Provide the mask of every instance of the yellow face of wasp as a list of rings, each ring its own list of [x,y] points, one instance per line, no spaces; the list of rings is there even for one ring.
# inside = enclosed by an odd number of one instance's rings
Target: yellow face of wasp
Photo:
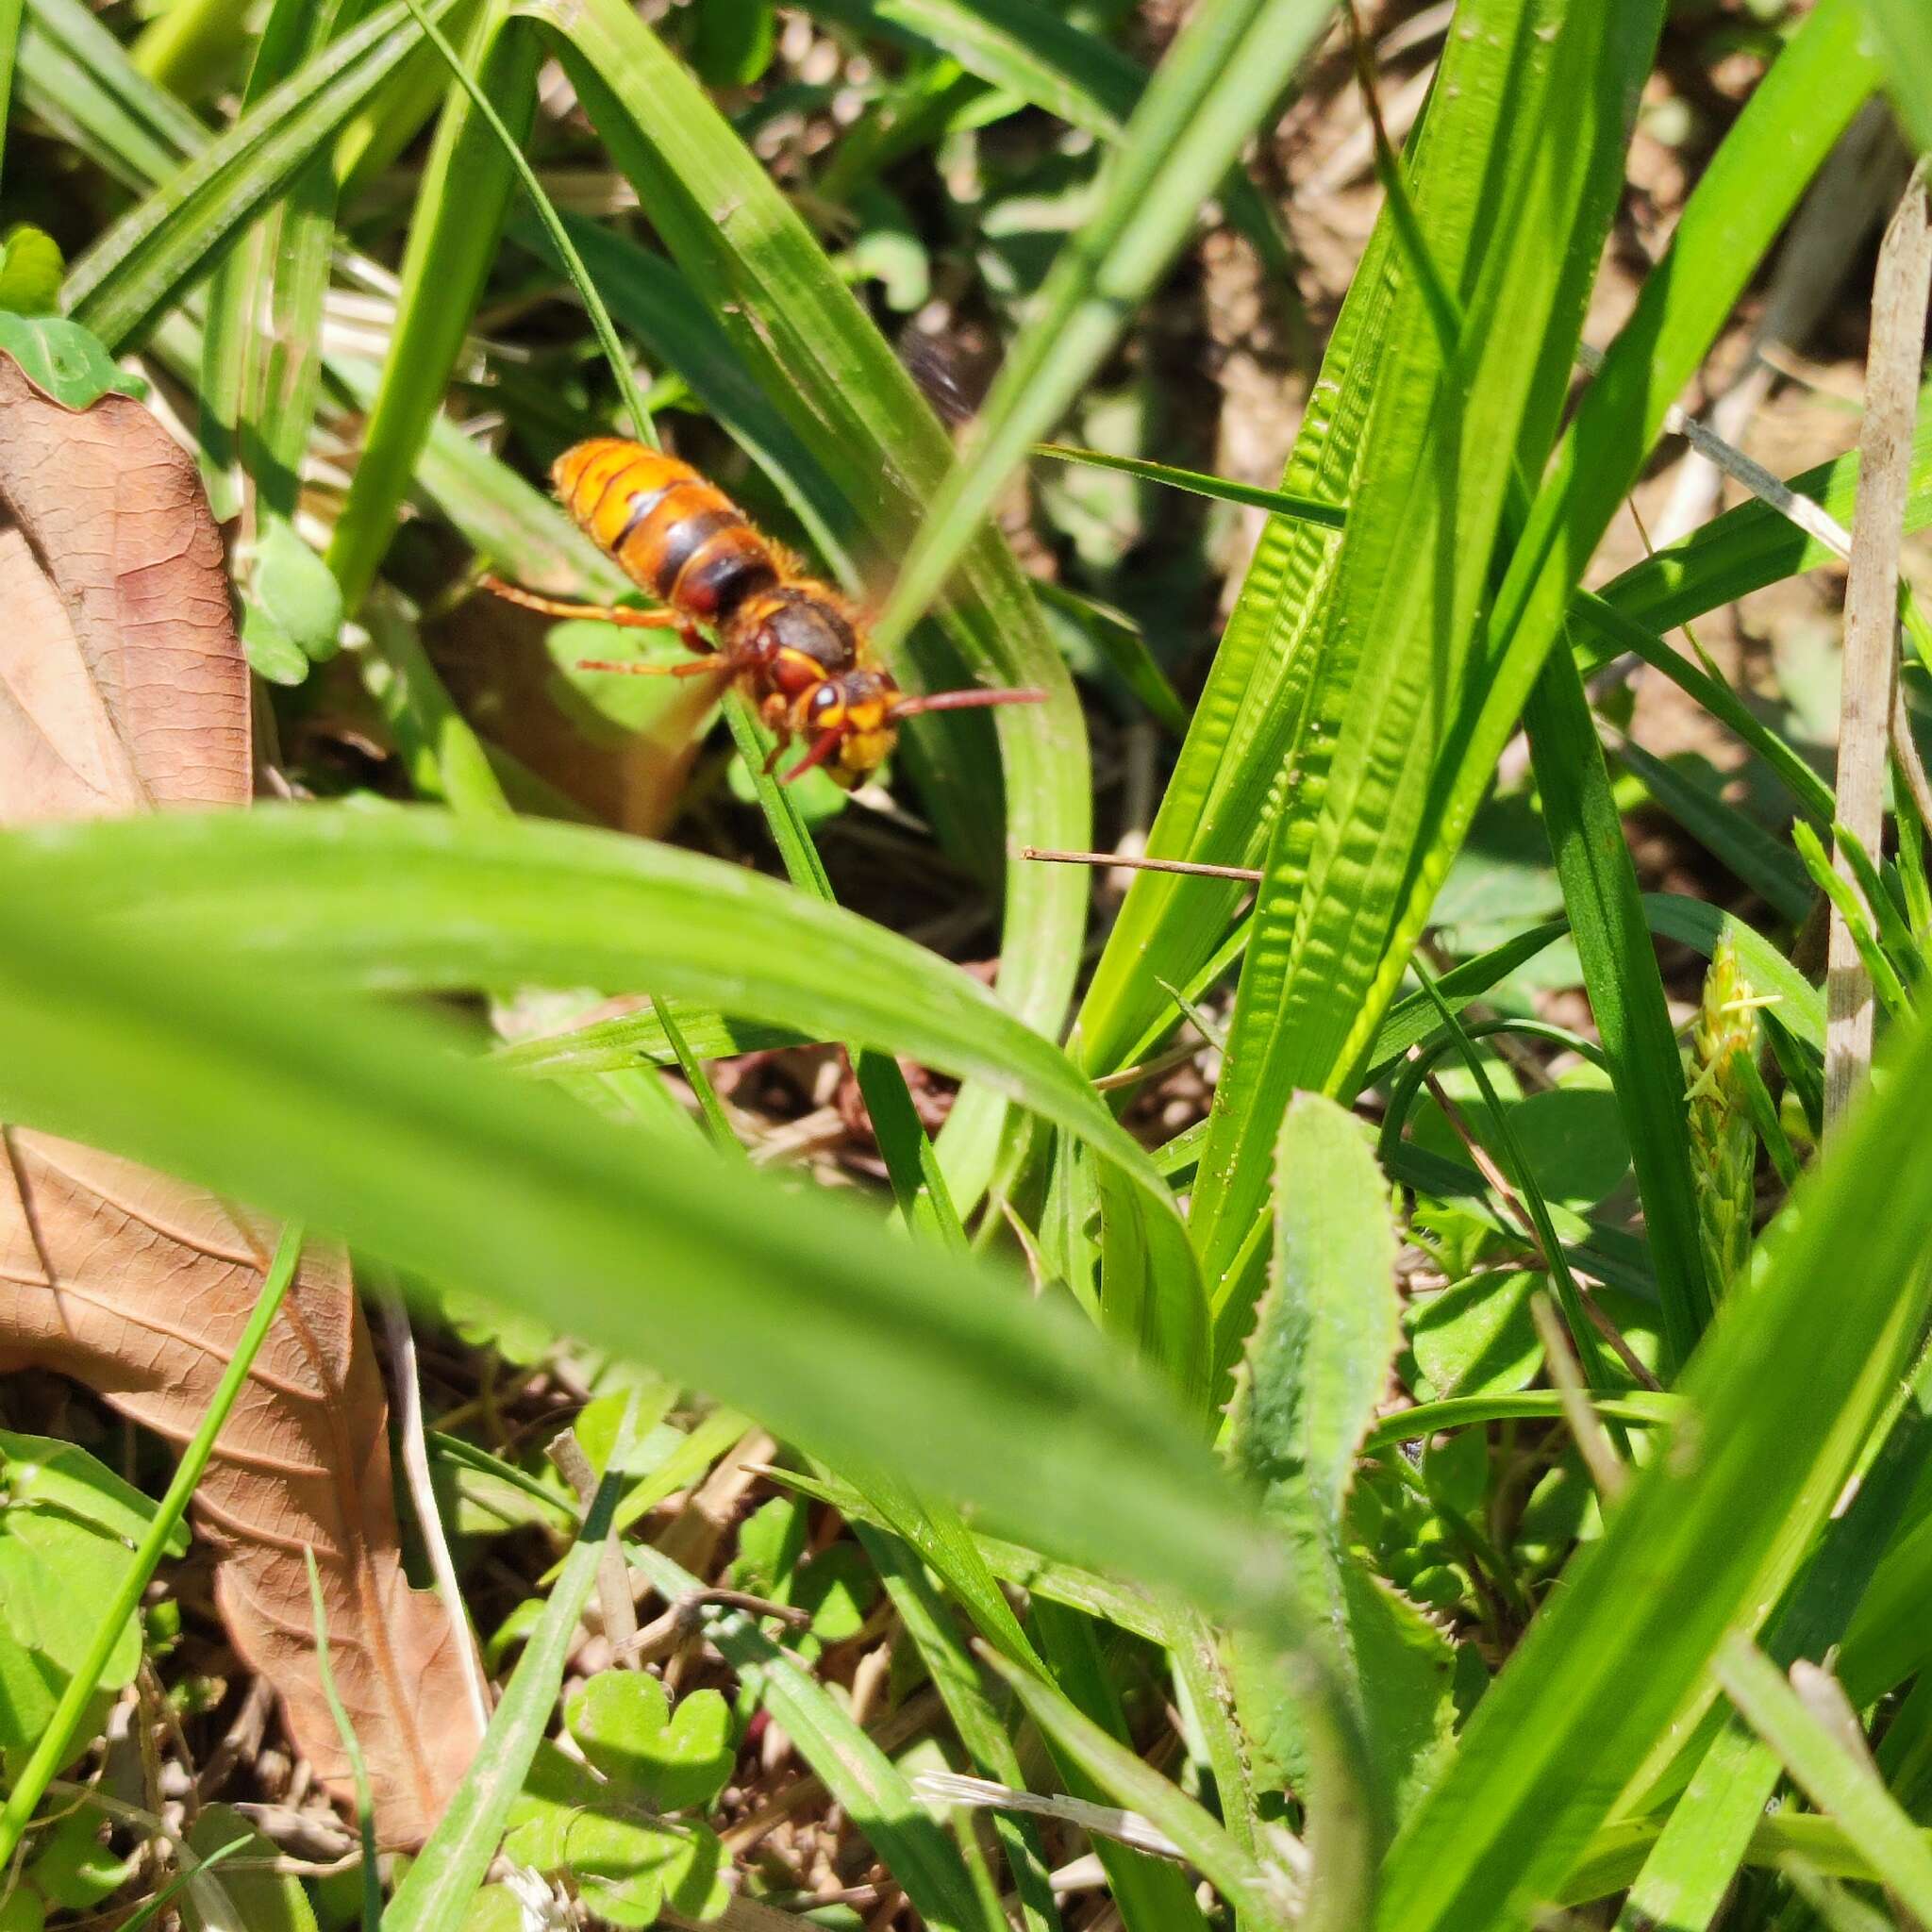
[[[847,786],[864,780],[882,765],[896,744],[897,731],[890,717],[898,689],[880,672],[861,670],[824,681],[801,703],[800,733],[815,739],[831,730],[839,733],[839,745],[824,768]]]

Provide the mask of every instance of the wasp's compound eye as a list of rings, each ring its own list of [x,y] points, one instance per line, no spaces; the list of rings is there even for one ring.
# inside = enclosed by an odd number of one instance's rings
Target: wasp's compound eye
[[[808,703],[808,713],[812,719],[819,720],[826,718],[840,708],[840,694],[833,685],[827,683],[820,686],[813,693]]]

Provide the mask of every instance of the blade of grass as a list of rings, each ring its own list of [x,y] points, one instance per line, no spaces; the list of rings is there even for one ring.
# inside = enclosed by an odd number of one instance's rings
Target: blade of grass
[[[1345,526],[1347,507],[1314,496],[1267,489],[1153,461],[1084,448],[1048,442],[1035,445],[1034,455],[1069,463],[1108,470],[1208,498],[1265,509],[1273,515],[1339,530]]]
[[[67,311],[114,350],[136,342],[166,308],[215,265],[259,214],[318,154],[417,42],[419,32],[401,0],[392,0],[269,93],[111,228],[73,266],[62,294]],[[433,16],[447,12],[456,0],[427,0]]]
[[[1889,80],[1903,119],[1921,151],[1932,151],[1932,20],[1911,0],[1866,0],[1867,9],[1888,66]]]
[[[91,824],[39,841],[29,832],[6,842],[0,871],[80,908],[142,916],[128,888],[142,877],[148,928],[225,930],[245,891],[254,910],[225,944],[239,958],[259,945],[290,961],[297,951],[309,962],[286,983],[382,986],[595,985],[727,1000],[748,1015],[909,1054],[962,1077],[982,1078],[1079,1132],[1096,1135],[1111,1164],[1124,1164],[1155,1217],[1175,1222],[1170,1195],[1144,1155],[1056,1047],[1031,1031],[964,971],[862,919],[724,861],[588,828],[488,816],[460,821],[424,808],[374,814],[318,806],[239,814],[176,814]],[[373,876],[385,881],[378,912],[368,888]],[[138,841],[142,858],[105,848]]]
[[[359,1740],[337,1690],[330,1654],[328,1624],[320,1574],[312,1549],[305,1549],[318,1672],[324,1695],[342,1744],[355,1795],[358,1834],[361,1850],[360,1870],[363,1932],[379,1932],[383,1912],[375,1824],[374,1798]]]
[[[1721,1649],[1713,1668],[1725,1691],[1755,1730],[1772,1745],[1805,1792],[1834,1817],[1900,1903],[1922,1923],[1932,1921],[1932,1849],[1886,1790],[1868,1761],[1861,1764],[1805,1704],[1778,1668],[1743,1636],[1736,1636]]]
[[[938,595],[970,543],[999,489],[1031,443],[1051,428],[1114,342],[1124,319],[1145,295],[1185,238],[1199,208],[1247,138],[1273,107],[1329,11],[1329,0],[1208,0],[1189,21],[1141,97],[1105,177],[1101,205],[1077,240],[1050,270],[1033,318],[1010,349],[959,464],[940,488],[916,536],[877,625],[882,641],[897,640]]]
[[[263,1278],[260,1293],[199,1424],[183,1452],[170,1484],[134,1551],[119,1587],[98,1617],[87,1650],[63,1690],[53,1713],[19,1772],[0,1811],[0,1868],[8,1865],[53,1775],[71,1755],[74,1740],[108,1658],[150,1582],[176,1529],[284,1299],[298,1264],[303,1239],[301,1224],[291,1222],[284,1227]]]

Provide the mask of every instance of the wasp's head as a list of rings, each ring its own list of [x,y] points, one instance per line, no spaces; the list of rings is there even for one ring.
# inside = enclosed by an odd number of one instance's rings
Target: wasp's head
[[[857,667],[826,678],[808,692],[800,703],[799,730],[815,747],[830,739],[821,762],[842,784],[855,785],[874,774],[891,754],[898,737],[892,714],[903,700],[903,692],[888,673],[873,667]]]

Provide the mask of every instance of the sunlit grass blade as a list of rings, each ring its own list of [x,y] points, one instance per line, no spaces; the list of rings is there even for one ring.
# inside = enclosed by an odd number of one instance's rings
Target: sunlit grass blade
[[[395,516],[496,250],[514,182],[512,164],[468,94],[452,80],[426,168],[403,263],[396,321],[376,395],[370,408],[349,492],[335,524],[327,557],[352,612],[362,603],[395,529]],[[486,0],[466,49],[468,69],[517,140],[527,140],[532,118],[538,50],[528,27],[508,18],[506,0]]]
[[[142,191],[207,144],[210,137],[197,118],[174,98],[161,92],[133,67],[120,42],[79,0],[29,0],[19,47],[18,81],[21,100],[127,186]]]
[[[1639,884],[1581,678],[1567,650],[1559,647],[1547,663],[1524,712],[1548,832],[1596,1029],[1609,1068],[1636,1174],[1662,1305],[1665,1379],[1674,1379],[1709,1321],[1715,1292],[1704,1267],[1682,1066],[1655,950],[1643,918]],[[1583,1360],[1591,1358],[1578,1336]]]
[[[1000,486],[1032,442],[1052,428],[1117,338],[1123,320],[1147,292],[1184,238],[1201,204],[1281,92],[1329,11],[1329,0],[1210,0],[1191,17],[1142,96],[1105,178],[1101,208],[1049,274],[1035,314],[1011,348],[960,462],[937,492],[879,620],[888,640],[901,636],[937,596],[970,544]]]
[[[1807,1794],[1833,1814],[1905,1908],[1922,1923],[1932,1919],[1932,1851],[1907,1813],[1890,1797],[1869,1762],[1860,1763],[1806,1705],[1785,1676],[1745,1638],[1732,1639],[1721,1651],[1714,1669],[1726,1692],[1754,1728],[1773,1746]]]
[[[1070,445],[1050,442],[1035,445],[1036,456],[1084,466],[1106,469],[1205,497],[1267,510],[1276,516],[1339,530],[1346,525],[1346,506],[1313,496],[1268,489],[1154,461]]]
[[[1865,0],[1887,63],[1888,81],[1905,121],[1921,151],[1932,152],[1932,21],[1914,0]]]
[[[391,1],[283,83],[133,209],[74,265],[62,295],[70,314],[113,348],[136,341],[162,311],[231,249],[250,223],[325,146],[420,39],[401,0]],[[448,11],[456,0],[427,0],[431,17]]]
[[[101,823],[42,840],[18,834],[0,856],[0,868],[23,887],[34,876],[74,908],[131,915],[152,931],[195,924],[205,942],[267,963],[258,946],[279,956],[278,979],[379,987],[604,986],[724,1001],[746,1016],[909,1054],[1065,1118],[1059,1124],[1097,1136],[1111,1163],[1123,1164],[1154,1217],[1176,1226],[1170,1196],[1143,1154],[1056,1046],[1034,1033],[965,972],[883,928],[729,863],[608,832],[490,815],[461,821],[427,808],[371,812],[313,807],[246,814],[174,815]],[[145,905],[128,894],[137,876]]]

